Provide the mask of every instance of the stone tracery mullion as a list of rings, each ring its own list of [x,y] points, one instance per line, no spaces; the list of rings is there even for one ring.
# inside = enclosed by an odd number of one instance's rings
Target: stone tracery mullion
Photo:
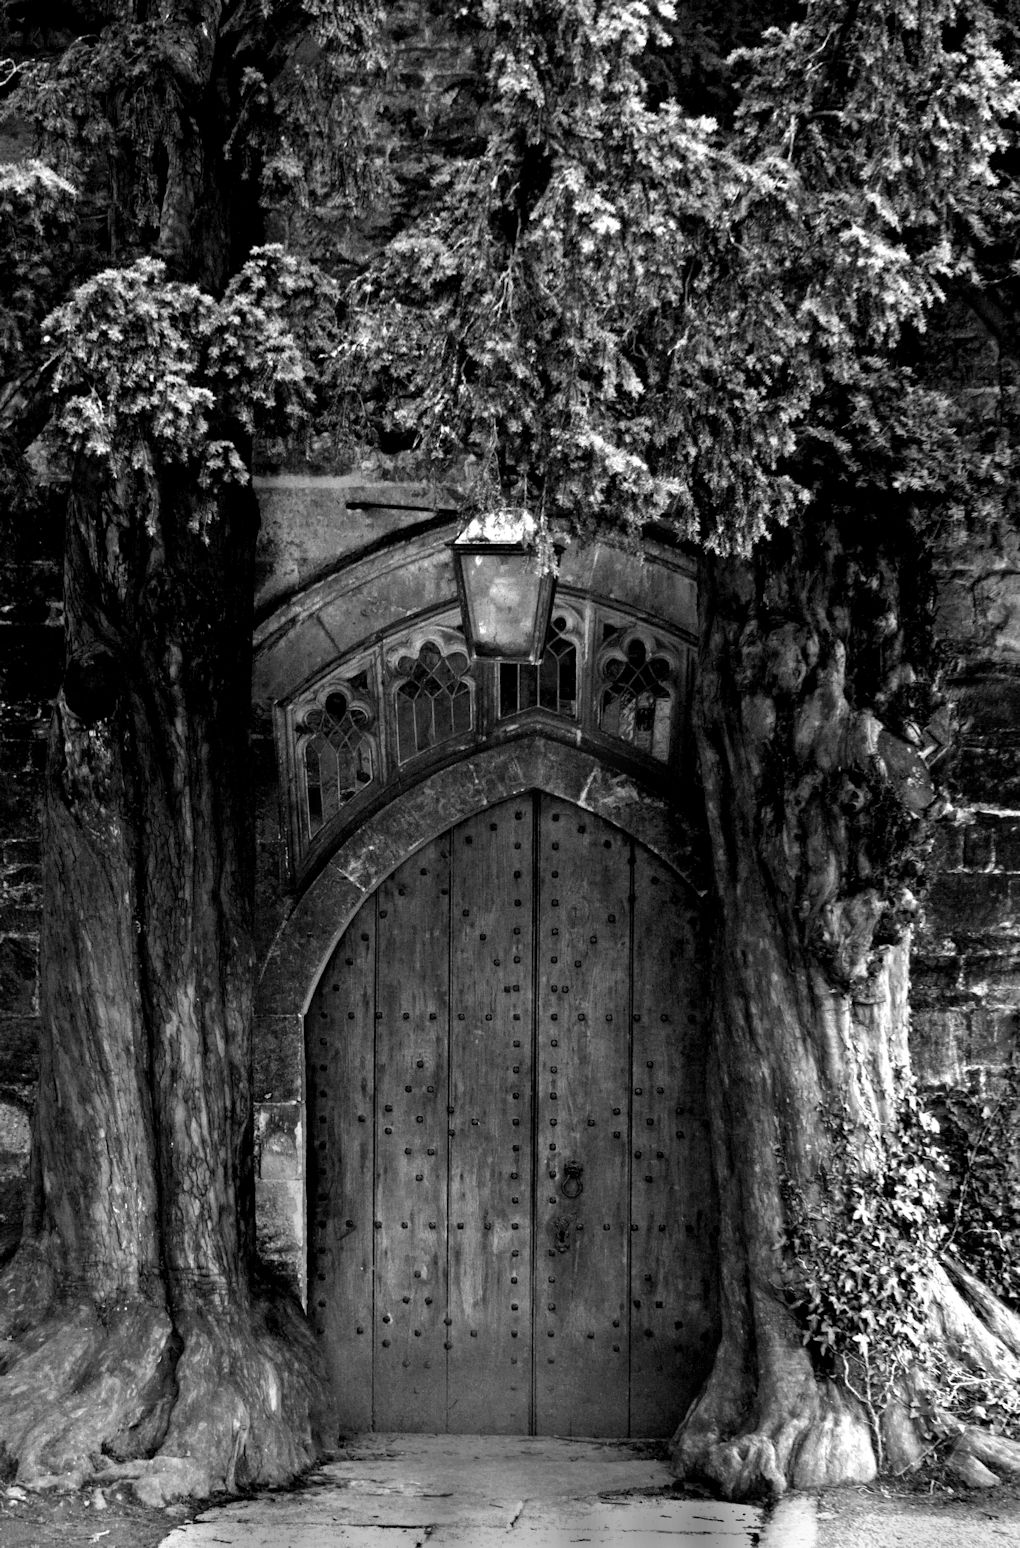
[[[390,699],[396,724],[397,763],[403,764],[443,744],[458,735],[476,731],[474,681],[465,642],[459,632],[448,628],[434,628],[411,636],[407,641],[388,646],[386,656],[393,685]]]
[[[680,660],[677,652],[645,627],[624,628],[606,623],[606,632],[609,637],[599,654],[596,670],[597,723],[601,731],[662,762],[668,762],[680,687]]]
[[[554,716],[623,745],[638,759],[669,762],[690,677],[683,643],[603,603],[567,595],[556,603],[543,657],[537,667],[519,663],[473,664],[455,611],[407,625],[336,665],[320,682],[308,687],[284,713],[291,781],[291,824],[298,873],[308,852],[320,853],[335,832],[351,823],[369,800],[389,787],[409,765],[425,768],[448,749],[481,747],[498,726],[527,720],[533,712]],[[490,672],[495,700],[480,691],[485,674]]]
[[[311,698],[298,706],[294,715],[297,735],[296,762],[303,821],[300,825],[307,843],[335,820],[341,810],[379,778],[380,768],[377,739],[371,732],[377,721],[377,708],[368,692],[368,675],[353,673],[358,689],[349,677],[331,677]]]

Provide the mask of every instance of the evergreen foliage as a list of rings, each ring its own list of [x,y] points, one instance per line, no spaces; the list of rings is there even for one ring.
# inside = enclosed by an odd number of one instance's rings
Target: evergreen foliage
[[[67,276],[75,197],[73,186],[39,161],[0,165],[0,248],[4,259],[0,272],[0,372],[5,377],[18,372],[27,354],[38,345],[39,325]]]
[[[634,527],[667,511],[680,534],[722,552],[747,553],[768,530],[810,505],[820,461],[910,492],[958,483],[957,411],[911,369],[903,350],[953,285],[976,280],[975,244],[1012,230],[1013,199],[996,172],[1020,104],[1020,94],[996,45],[996,23],[981,5],[886,3],[867,7],[815,0],[799,21],[739,55],[740,103],[731,127],[685,113],[683,102],[661,94],[653,107],[642,71],[650,51],[667,47],[670,3],[492,0],[481,11],[491,37],[488,139],[478,160],[451,167],[422,220],[395,241],[355,289],[355,325],[338,363],[341,383],[384,399],[383,422],[414,433],[435,457],[468,444],[505,485],[519,484],[583,531],[608,520]]]
[[[952,1185],[942,1210],[947,1219],[947,1245],[1001,1298],[1020,1312],[1020,1071],[1014,1061],[998,1079],[997,1089],[978,1091],[960,1085],[937,1092],[933,1103],[941,1129],[941,1142],[952,1164]]]
[[[952,287],[983,283],[982,257],[1011,243],[1016,201],[1001,171],[1020,100],[988,8],[955,0],[858,6],[815,0],[798,20],[732,56],[727,74],[736,108],[722,120],[688,112],[676,38],[685,36],[669,0],[485,0],[475,17],[488,57],[482,150],[442,172],[420,217],[392,240],[351,289],[345,331],[322,378],[332,420],[354,454],[373,438],[418,448],[436,465],[468,450],[505,497],[526,498],[585,532],[607,522],[637,532],[646,520],[668,518],[681,536],[721,552],[748,553],[768,531],[806,509],[826,478],[956,503],[998,499],[1007,471],[998,447],[975,442],[957,404],[918,370],[916,342]],[[371,0],[242,7],[226,29],[228,59],[217,90],[229,106],[215,150],[251,190],[291,202],[357,198],[378,174],[363,110],[343,107],[352,60],[368,73],[382,62]],[[107,167],[116,215],[110,242],[125,260],[153,243],[176,276],[181,257],[166,240],[167,176],[201,73],[193,41],[168,25],[148,20],[80,38],[58,60],[24,69],[18,99],[61,168],[82,178],[99,157]]]
[[[48,423],[48,439],[70,468],[78,456],[106,467],[114,479],[128,468],[154,476],[160,466],[183,465],[206,495],[198,510],[206,511],[220,482],[247,481],[248,470],[236,445],[238,434],[296,424],[312,400],[316,361],[330,341],[333,313],[330,286],[307,264],[272,246],[256,250],[217,301],[192,285],[167,279],[164,264],[147,257],[126,268],[105,270],[83,284],[45,323],[58,354],[53,384],[59,405]]]

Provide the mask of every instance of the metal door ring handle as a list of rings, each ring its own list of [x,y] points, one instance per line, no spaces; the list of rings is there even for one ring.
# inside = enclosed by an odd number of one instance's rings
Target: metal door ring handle
[[[577,1198],[584,1192],[584,1185],[581,1179],[583,1172],[583,1165],[569,1161],[564,1168],[565,1175],[560,1190],[564,1197],[572,1200]]]

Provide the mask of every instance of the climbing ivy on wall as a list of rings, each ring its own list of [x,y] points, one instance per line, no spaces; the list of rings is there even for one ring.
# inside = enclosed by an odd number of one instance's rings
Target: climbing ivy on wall
[[[832,1140],[835,1163],[818,1175],[810,1192],[787,1180],[788,1213],[782,1245],[790,1273],[785,1294],[818,1367],[833,1377],[843,1377],[874,1416],[883,1407],[898,1377],[923,1356],[927,1334],[930,1263],[943,1246],[947,1234],[941,1208],[946,1161],[936,1142],[938,1124],[922,1105],[912,1081],[900,1075],[900,1108],[895,1123],[882,1133],[876,1125],[863,1146],[848,1108],[826,1114],[823,1120]]]
[[[933,1109],[939,1120],[942,1144],[952,1163],[953,1182],[944,1206],[948,1246],[1001,1298],[1020,1311],[1020,1071],[1014,1062],[1003,1074],[990,1080],[989,1088],[976,1090],[969,1086],[945,1087],[933,1096]]]
[[[912,1377],[911,1404],[936,1457],[954,1437],[945,1415],[958,1421],[988,1423],[995,1434],[1020,1437],[1020,1400],[1013,1385],[972,1363],[969,1368],[947,1358],[942,1342],[931,1337],[932,1262],[953,1253],[993,1292],[1016,1307],[1020,1286],[1016,1266],[1020,1237],[1020,1212],[1017,1207],[1017,1077],[1011,1068],[994,1098],[960,1087],[924,1101],[912,1079],[899,1073],[899,1105],[895,1122],[882,1130],[875,1126],[864,1144],[846,1106],[825,1116],[825,1124],[833,1143],[832,1158],[808,1190],[786,1179],[786,1213],[782,1244],[786,1273],[783,1294],[819,1371],[843,1381],[868,1412],[880,1467],[883,1451],[881,1416],[890,1401],[905,1394],[904,1377]]]

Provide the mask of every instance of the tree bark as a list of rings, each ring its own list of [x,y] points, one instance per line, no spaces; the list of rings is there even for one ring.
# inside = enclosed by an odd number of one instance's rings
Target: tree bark
[[[34,1186],[25,1244],[4,1281],[5,1374],[0,1378],[0,1437],[25,1481],[77,1478],[119,1465],[149,1498],[285,1481],[313,1460],[320,1395],[313,1344],[296,1305],[261,1298],[254,1285],[254,1207],[250,1078],[252,981],[250,828],[246,770],[255,506],[251,491],[225,494],[212,521],[200,527],[186,485],[167,474],[155,482],[127,476],[116,489],[82,477],[69,511],[65,592],[68,669],[54,715],[46,789],[42,998],[45,1034],[34,1142]]]
[[[0,1441],[24,1481],[71,1480],[117,1468],[151,1499],[285,1481],[313,1460],[321,1395],[314,1344],[296,1303],[261,1292],[256,1281],[250,1043],[253,987],[251,826],[246,776],[256,506],[251,491],[224,490],[211,520],[186,472],[168,466],[111,477],[84,459],[74,472],[65,543],[66,674],[52,722],[45,792],[41,1078],[33,1141],[31,1200],[22,1247],[0,1280]],[[224,40],[222,0],[168,0],[154,12],[130,5],[124,19],[147,24],[136,36],[105,34],[94,45],[100,67],[120,50],[146,47],[150,70],[130,70],[122,92],[105,105],[117,134],[146,131],[112,167],[112,215],[136,230],[152,163],[164,158],[157,252],[175,276],[221,288],[246,242],[250,213],[235,230],[239,195],[223,156],[246,37]],[[151,108],[138,116],[139,93],[165,110],[157,133]]]
[[[831,1115],[843,1114],[857,1159],[863,1162],[891,1129],[909,1073],[908,1023],[910,886],[934,791],[904,718],[903,705],[918,701],[918,679],[908,655],[922,634],[923,597],[910,594],[924,568],[904,526],[857,517],[852,530],[837,523],[780,536],[754,561],[705,562],[702,589],[702,642],[696,714],[716,900],[713,1035],[708,1082],[714,1160],[720,1199],[721,1336],[712,1373],[672,1441],[676,1471],[735,1498],[848,1483],[915,1466],[929,1448],[932,1426],[945,1438],[964,1431],[948,1414],[935,1412],[928,1382],[911,1364],[871,1390],[867,1363],[832,1369],[812,1355],[789,1293],[791,1265],[783,1244],[796,1198],[816,1202],[841,1167]],[[930,1307],[931,1336],[952,1366],[1015,1380],[1017,1350],[1000,1335],[1016,1322],[977,1281],[953,1284],[934,1258],[923,1291]],[[1008,1440],[994,1448],[999,1467],[1020,1468],[1020,1447]],[[971,1453],[986,1463],[989,1453],[970,1438]]]

